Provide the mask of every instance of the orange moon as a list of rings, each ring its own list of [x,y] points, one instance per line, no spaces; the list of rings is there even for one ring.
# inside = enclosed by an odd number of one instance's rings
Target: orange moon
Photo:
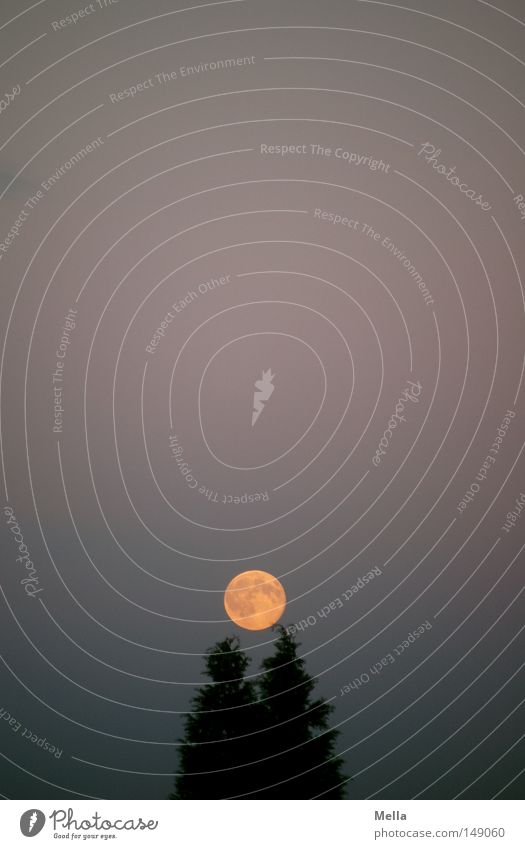
[[[280,619],[286,607],[286,597],[284,589],[279,580],[269,573],[258,570],[254,570],[241,573],[234,577],[227,586],[224,597],[224,605],[227,613],[231,620],[241,627],[250,630],[262,630],[270,627]]]

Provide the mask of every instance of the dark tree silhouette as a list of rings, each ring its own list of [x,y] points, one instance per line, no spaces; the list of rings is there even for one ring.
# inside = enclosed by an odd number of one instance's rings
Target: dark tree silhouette
[[[205,672],[214,683],[201,686],[192,700],[192,712],[186,717],[184,738],[180,741],[179,772],[175,781],[175,799],[210,799],[236,796],[256,788],[258,781],[250,762],[257,757],[256,747],[257,733],[262,724],[261,709],[255,688],[252,683],[244,680],[244,674],[249,663],[247,656],[239,647],[238,637],[227,637],[208,650],[205,661]]]
[[[261,699],[267,708],[266,720],[270,729],[266,734],[268,738],[265,745],[266,755],[275,755],[267,763],[272,765],[265,772],[264,779],[270,786],[260,794],[263,798],[307,799],[323,794],[322,798],[343,799],[344,782],[347,777],[343,772],[343,760],[335,756],[335,746],[339,731],[330,730],[328,720],[334,708],[320,699],[311,699],[317,682],[305,671],[305,662],[297,656],[298,643],[284,628],[278,627],[279,636],[275,644],[274,654],[262,662],[264,672],[258,686]]]
[[[298,643],[279,625],[274,654],[262,662],[262,673],[256,684],[243,678],[250,661],[240,648],[238,637],[230,637],[217,643],[206,655],[205,672],[214,683],[201,685],[192,701],[192,711],[187,717],[179,751],[179,769],[175,781],[175,799],[204,799],[237,797],[267,799],[343,798],[344,781],[343,760],[334,754],[338,731],[330,729],[328,721],[333,708],[319,699],[311,699],[316,681],[305,671],[304,661],[297,656]]]

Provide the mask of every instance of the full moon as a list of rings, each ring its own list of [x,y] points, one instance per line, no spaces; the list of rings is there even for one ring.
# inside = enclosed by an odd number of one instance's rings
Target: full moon
[[[226,611],[231,620],[241,627],[250,630],[261,630],[270,627],[280,619],[286,607],[286,597],[285,592],[279,580],[269,573],[258,570],[254,570],[241,573],[234,577],[227,586],[224,597],[224,603]]]

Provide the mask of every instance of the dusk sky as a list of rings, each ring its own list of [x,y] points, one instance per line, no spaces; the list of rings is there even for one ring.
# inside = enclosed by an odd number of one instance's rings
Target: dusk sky
[[[372,0],[226,0],[219,2],[96,0],[92,3],[3,0],[0,13],[0,329],[1,563],[0,668],[0,796],[15,799],[166,799],[178,764],[177,747],[209,646],[235,633],[251,661],[247,674],[255,681],[276,640],[265,601],[291,632],[317,685],[315,695],[331,703],[351,799],[518,798],[523,786],[523,634],[525,353],[523,107],[523,4],[414,0],[410,6]],[[232,578],[255,569],[279,580],[229,606],[249,623],[242,628],[227,616],[223,595]]]

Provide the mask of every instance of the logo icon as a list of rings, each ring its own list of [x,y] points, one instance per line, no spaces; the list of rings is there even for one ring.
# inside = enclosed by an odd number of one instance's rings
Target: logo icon
[[[272,374],[271,369],[262,372],[262,378],[255,381],[255,385],[256,391],[254,392],[252,422],[252,427],[254,426],[263,410],[267,401],[269,400],[275,388],[273,382],[276,374]]]
[[[43,812],[37,809],[31,809],[22,814],[20,821],[20,828],[23,835],[27,837],[32,837],[37,835],[41,831],[45,824],[46,818]]]

